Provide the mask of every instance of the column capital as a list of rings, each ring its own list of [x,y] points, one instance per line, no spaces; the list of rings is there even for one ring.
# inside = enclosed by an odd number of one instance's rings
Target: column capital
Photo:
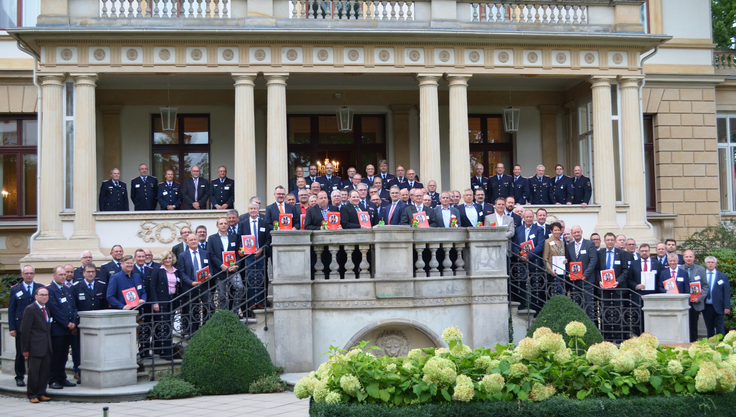
[[[235,86],[246,85],[250,85],[250,86],[254,85],[254,82],[257,78],[258,74],[254,72],[239,72],[237,73],[231,73],[232,78],[235,80]]]
[[[96,87],[96,82],[98,79],[98,75],[95,73],[73,73],[69,75],[74,79],[76,85],[86,85]]]
[[[460,86],[467,87],[469,78],[472,78],[472,74],[456,74],[448,73],[445,77],[449,83],[450,87],[456,86]]]
[[[39,75],[40,80],[42,85],[56,85],[61,86],[65,79],[65,75],[62,73],[50,73],[48,74]]]
[[[640,83],[644,79],[644,75],[626,76],[618,76],[617,79],[619,83],[621,88],[638,88]]]
[[[419,82],[419,86],[438,86],[438,81],[442,78],[442,74],[436,73],[416,73],[416,78]]]
[[[286,85],[286,81],[289,77],[289,73],[264,73],[264,77],[267,81],[267,85]]]
[[[592,88],[601,87],[610,87],[610,85],[615,78],[611,76],[592,76],[587,79],[588,82],[592,84]]]

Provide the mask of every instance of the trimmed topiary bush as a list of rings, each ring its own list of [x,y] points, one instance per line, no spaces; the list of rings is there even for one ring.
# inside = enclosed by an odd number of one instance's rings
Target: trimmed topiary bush
[[[284,392],[287,387],[287,383],[281,379],[279,374],[273,374],[266,376],[262,377],[252,383],[249,388],[249,393],[263,393]]]
[[[168,375],[164,377],[148,392],[147,397],[151,399],[173,399],[193,397],[199,394],[199,390],[193,385],[176,376]]]
[[[233,312],[221,310],[214,314],[208,322],[198,330],[189,343],[184,353],[181,370],[181,378],[199,388],[202,395],[220,395],[246,393],[253,382],[264,376],[274,374],[275,370],[268,352],[263,344]]]
[[[585,325],[587,330],[584,337],[581,339],[586,345],[577,347],[584,349],[594,344],[602,342],[603,338],[600,332],[587,315],[576,303],[567,297],[560,295],[551,298],[544,306],[535,319],[533,324],[528,330],[527,336],[532,337],[535,331],[540,327],[547,327],[553,332],[562,334],[567,344],[572,338],[566,334],[565,329],[568,323],[575,321],[581,322]]]

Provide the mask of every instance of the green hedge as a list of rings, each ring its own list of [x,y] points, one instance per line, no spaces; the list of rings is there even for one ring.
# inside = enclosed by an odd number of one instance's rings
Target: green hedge
[[[551,298],[544,306],[535,319],[533,324],[528,330],[527,336],[532,337],[535,331],[541,327],[546,327],[550,329],[555,333],[561,334],[565,340],[566,344],[569,344],[571,337],[565,333],[565,328],[570,322],[577,321],[583,323],[586,327],[587,331],[582,340],[586,346],[579,346],[584,352],[588,346],[603,342],[603,337],[598,329],[589,318],[585,312],[573,301],[569,298],[562,295],[558,295]]]
[[[193,385],[176,376],[170,375],[165,376],[148,392],[147,397],[151,399],[173,399],[186,398],[196,396],[199,394],[199,390]]]
[[[552,398],[542,402],[516,401],[487,403],[483,402],[475,402],[463,403],[459,402],[394,406],[375,404],[362,405],[353,403],[347,404],[343,403],[333,404],[324,402],[318,403],[313,400],[310,404],[310,416],[315,417],[517,417],[583,417],[587,416],[602,417],[680,417],[703,416],[724,417],[736,415],[736,393],[720,395],[688,395],[665,397],[661,396],[645,397],[631,397],[623,399],[597,398],[590,398],[583,400],[574,400],[558,397]]]

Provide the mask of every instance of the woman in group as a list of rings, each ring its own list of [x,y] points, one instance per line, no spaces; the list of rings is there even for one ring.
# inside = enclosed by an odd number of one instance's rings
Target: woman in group
[[[149,302],[153,303],[153,310],[156,315],[154,322],[153,334],[155,354],[169,359],[172,355],[173,317],[177,306],[173,305],[176,297],[182,293],[181,279],[179,272],[175,266],[176,262],[176,255],[169,251],[165,251],[161,256],[161,267],[156,275],[152,277],[151,287],[154,291],[149,297]]]
[[[548,292],[548,295],[551,296],[564,293],[564,269],[554,268],[553,261],[553,257],[559,256],[563,257],[563,263],[567,263],[564,259],[565,253],[565,242],[561,238],[563,231],[562,226],[559,222],[555,222],[550,225],[552,236],[545,240],[544,246],[543,257],[546,269],[549,274],[548,281],[551,285],[547,288],[555,288],[555,293]]]

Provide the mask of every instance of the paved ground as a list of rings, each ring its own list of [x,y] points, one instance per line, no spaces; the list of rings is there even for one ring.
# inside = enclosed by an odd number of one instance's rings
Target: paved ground
[[[25,399],[0,396],[0,416],[9,417],[49,415],[82,417],[103,416],[103,407],[109,407],[108,417],[129,416],[152,417],[164,416],[189,417],[199,417],[203,415],[224,416],[241,416],[249,414],[266,417],[274,416],[285,417],[308,417],[309,399],[298,400],[292,392],[269,394],[245,394],[225,396],[211,396],[174,400],[155,400],[104,404],[98,403],[76,403],[56,401],[34,404]]]

